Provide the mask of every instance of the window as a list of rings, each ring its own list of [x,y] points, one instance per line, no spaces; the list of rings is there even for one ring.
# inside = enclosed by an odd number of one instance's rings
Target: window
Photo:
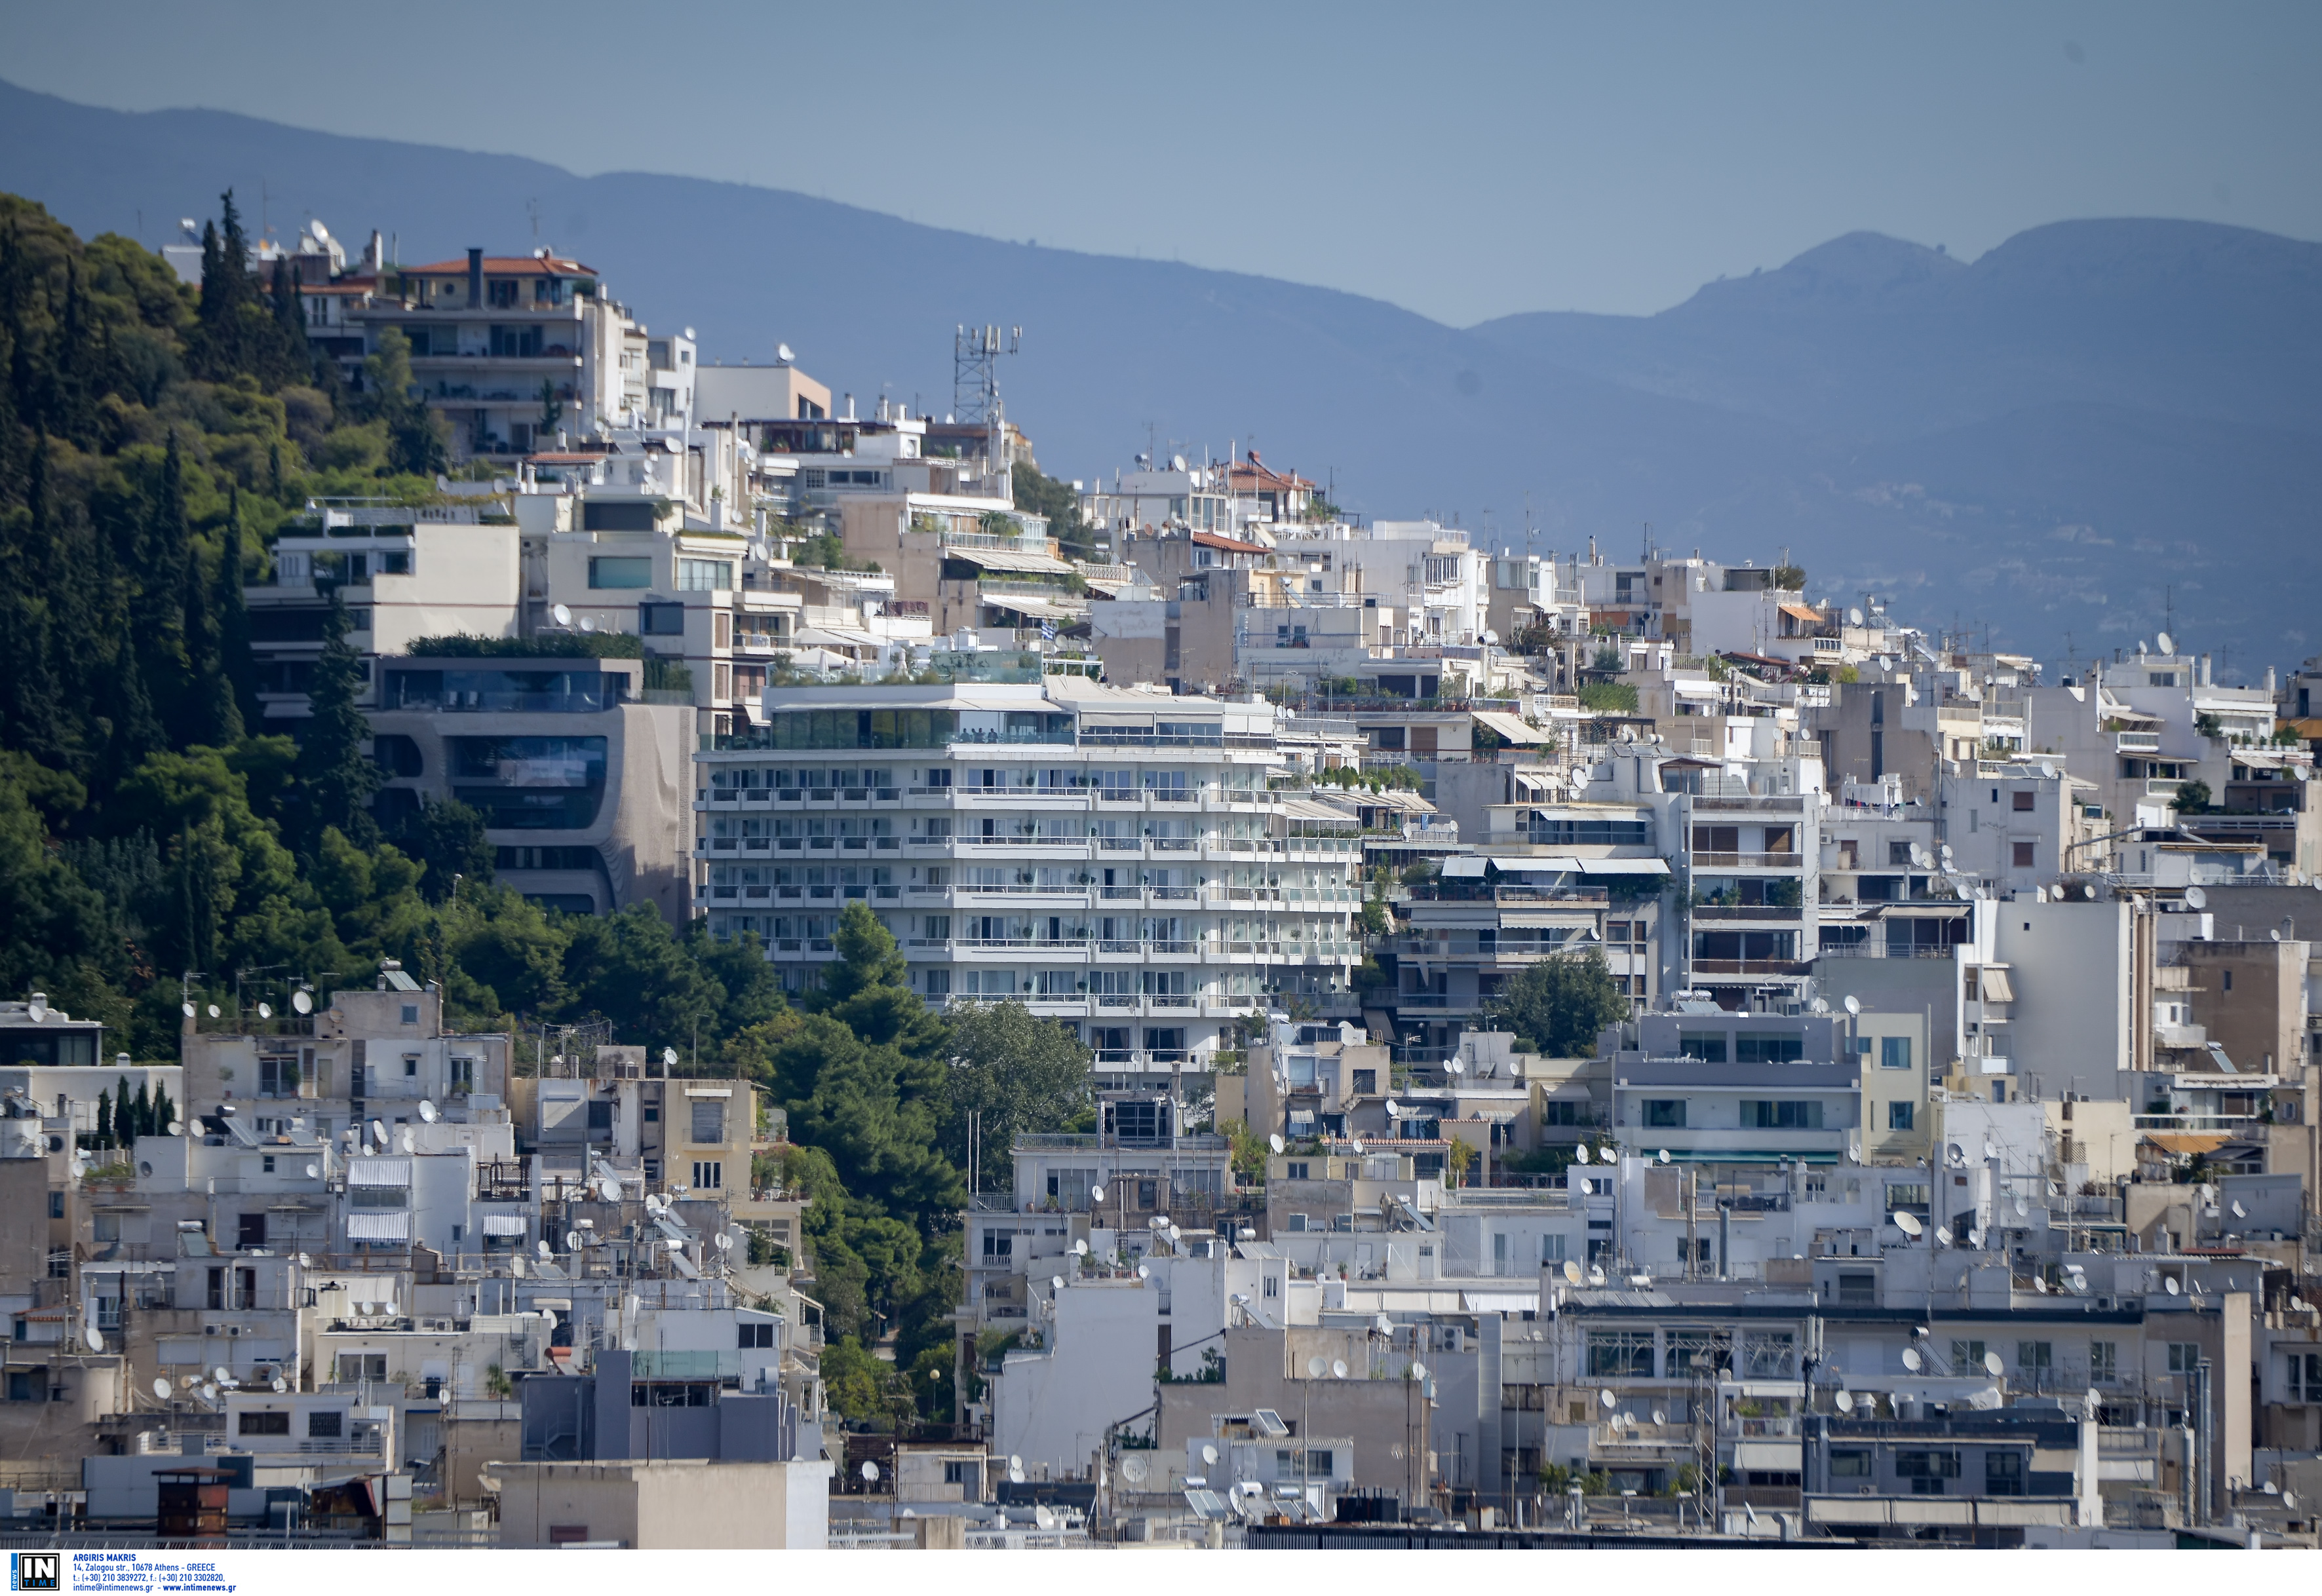
[[[2116,1344],[2106,1341],[2092,1341],[2089,1349],[2089,1378],[2092,1383],[2111,1383],[2117,1380],[2117,1352]]]
[[[64,1193],[60,1190],[51,1190],[48,1195],[48,1217],[52,1219],[61,1219],[64,1216]]]
[[[1576,1100],[1550,1100],[1543,1105],[1542,1124],[1554,1126],[1577,1126],[1585,1124],[1584,1112],[1587,1104]]]
[[[2012,855],[2012,867],[2017,869],[2031,869],[2035,867],[2035,843],[2025,841],[2011,843]]]
[[[682,604],[645,602],[639,605],[639,624],[641,635],[681,635],[685,630],[685,607]]]
[[[1987,1345],[1982,1340],[1955,1340],[1951,1343],[1951,1371],[1954,1375],[1970,1376],[1984,1372]]]
[[[2188,1343],[2170,1343],[2168,1346],[2168,1372],[2173,1375],[2196,1373],[2201,1360],[2201,1350],[2199,1344]]]
[[[308,1438],[339,1439],[343,1434],[344,1414],[341,1410],[315,1410],[308,1412],[306,1432]]]
[[[1654,1339],[1651,1331],[1591,1331],[1587,1341],[1587,1365],[1590,1377],[1614,1377],[1651,1378],[1653,1373]]]
[[[1874,1306],[1877,1300],[1876,1276],[1871,1271],[1841,1271],[1837,1276],[1837,1300],[1841,1305]]]
[[[681,591],[699,591],[730,589],[734,587],[732,561],[684,558],[676,561],[676,588]]]
[[[1372,1095],[1376,1093],[1376,1071],[1370,1069],[1358,1069],[1351,1072],[1351,1091],[1353,1095]]]
[[[263,1248],[267,1244],[267,1215],[261,1213],[238,1215],[237,1236],[237,1249],[246,1251]]]
[[[1988,1496],[2021,1496],[2025,1491],[2023,1454],[2017,1452],[1992,1450],[1985,1454],[1985,1481],[1984,1494]],[[2028,798],[2029,794],[2018,794],[2018,798]]]
[[[692,1165],[692,1188],[696,1190],[717,1190],[722,1189],[723,1163],[719,1161],[695,1161]]]
[[[1012,1257],[1013,1231],[1001,1229],[986,1231],[983,1237],[982,1251],[983,1258],[988,1262],[1004,1261]]]
[[[1915,1105],[1910,1101],[1890,1101],[1888,1106],[1888,1130],[1892,1131],[1911,1131],[1914,1127]]]
[[[1955,1452],[1926,1450],[1898,1450],[1895,1455],[1895,1468],[1897,1478],[1909,1482],[1912,1494],[1944,1495],[1944,1481],[1960,1477],[1960,1459]]]
[[[238,1433],[243,1435],[271,1436],[288,1436],[290,1431],[290,1414],[287,1411],[247,1411],[239,1415]]]
[[[387,1377],[387,1358],[384,1353],[361,1353],[341,1352],[337,1360],[337,1380],[342,1382],[355,1382],[365,1381],[384,1382]]]
[[[2290,1401],[2322,1405],[2322,1353],[2292,1352],[2288,1356],[2288,1373],[2287,1391]]]
[[[725,1139],[724,1124],[726,1103],[720,1099],[696,1099],[691,1101],[690,1140],[697,1145],[721,1145]]]
[[[1799,1062],[1803,1055],[1802,1037],[1795,1035],[1742,1033],[1736,1039],[1735,1062],[1742,1063],[1779,1063]]]
[[[1683,1128],[1686,1125],[1686,1102],[1682,1099],[1649,1099],[1644,1102],[1644,1125],[1650,1128]]]
[[[1818,1101],[1778,1100],[1745,1100],[1740,1103],[1742,1128],[1820,1129],[1823,1125],[1823,1105]]]
[[[1888,1036],[1879,1038],[1880,1068],[1897,1070],[1906,1070],[1912,1067],[1912,1039],[1906,1036]]]
[[[1830,1454],[1830,1474],[1833,1479],[1867,1480],[1872,1477],[1871,1455],[1867,1449],[1833,1449]]]
[[[2032,790],[2018,790],[2012,793],[2012,812],[2032,812],[2035,809],[2036,796]]]
[[[2045,1374],[2052,1367],[2052,1344],[2045,1341],[2021,1341],[2017,1344],[2016,1361],[2019,1371],[2028,1374]]]
[[[38,1401],[45,1399],[47,1389],[46,1370],[9,1370],[7,1382],[7,1400],[15,1402]]]
[[[648,588],[652,583],[653,561],[651,556],[597,556],[589,560],[589,587],[593,589],[637,589]]]
[[[1723,1063],[1727,1057],[1726,1039],[1723,1035],[1682,1035],[1680,1040],[1680,1056],[1696,1061]]]
[[[774,1345],[774,1325],[771,1322],[744,1322],[737,1325],[737,1346],[743,1349],[772,1349]]]
[[[946,1461],[944,1465],[944,1482],[947,1485],[955,1485],[971,1488],[980,1488],[980,1472],[978,1464],[972,1461]]]

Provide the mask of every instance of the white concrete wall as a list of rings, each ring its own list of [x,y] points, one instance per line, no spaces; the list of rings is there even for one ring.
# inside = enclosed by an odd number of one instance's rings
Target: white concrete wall
[[[2011,968],[2013,1048],[2011,1073],[2039,1096],[2054,1098],[2070,1090],[2109,1099],[2124,1092],[2134,1060],[2131,1007],[2132,907],[2126,900],[2041,902],[2020,898],[1993,905],[1995,958]]]
[[[1160,1292],[1148,1284],[1083,1284],[1056,1293],[1056,1318],[1047,1328],[1049,1346],[1038,1352],[1011,1352],[992,1386],[993,1453],[1046,1463],[1053,1471],[1083,1467],[1102,1443],[1105,1427],[1151,1405],[1157,1354]]]

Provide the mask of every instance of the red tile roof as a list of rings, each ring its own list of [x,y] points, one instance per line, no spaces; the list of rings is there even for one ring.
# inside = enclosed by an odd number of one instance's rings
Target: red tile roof
[[[484,275],[571,275],[596,276],[594,269],[574,260],[555,258],[485,256],[481,263]],[[465,276],[469,262],[463,258],[425,265],[398,268],[405,276]]]
[[[1192,541],[1198,545],[1235,552],[1263,554],[1272,552],[1263,545],[1234,539],[1212,533],[1197,531],[1192,534]]]

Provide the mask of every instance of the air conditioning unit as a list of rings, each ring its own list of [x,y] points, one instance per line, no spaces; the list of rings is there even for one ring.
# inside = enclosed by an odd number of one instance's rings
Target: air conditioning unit
[[[227,1327],[226,1333],[229,1336],[238,1337],[244,1334],[246,1327],[237,1326]]]
[[[215,1336],[221,1333],[221,1327],[213,1324],[204,1326],[204,1332],[206,1336]]]

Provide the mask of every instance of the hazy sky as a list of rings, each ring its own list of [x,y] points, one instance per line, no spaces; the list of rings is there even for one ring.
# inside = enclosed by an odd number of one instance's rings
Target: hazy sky
[[[550,7],[407,0],[383,8],[273,4],[5,4],[0,14],[0,76],[75,100],[130,110],[204,105],[317,128],[531,156],[585,173],[640,169],[791,187],[944,226],[1092,251],[1162,256],[1371,294],[1457,324],[1528,308],[1645,313],[1681,300],[1706,278],[1770,266],[1844,231],[1871,228],[1972,257],[2024,227],[2062,218],[2133,214],[2208,219],[2322,239],[2322,4],[2125,4],[1295,5],[661,5],[567,0]]]

